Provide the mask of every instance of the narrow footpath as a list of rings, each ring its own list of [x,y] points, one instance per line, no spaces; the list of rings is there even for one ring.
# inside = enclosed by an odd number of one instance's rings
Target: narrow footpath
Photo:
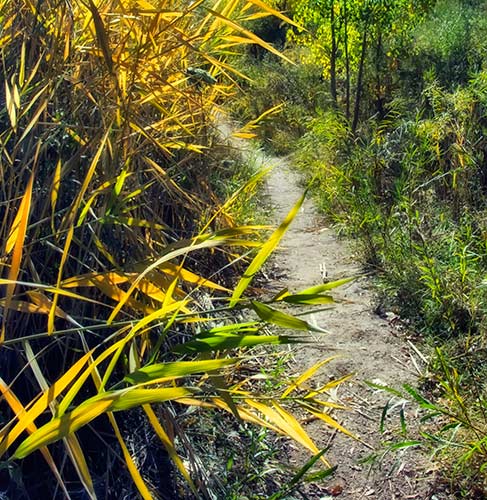
[[[362,441],[357,441],[326,427],[322,421],[305,421],[305,429],[320,449],[330,446],[327,457],[330,463],[339,466],[332,478],[320,484],[313,483],[299,488],[302,498],[312,500],[369,500],[451,500],[437,481],[435,466],[420,448],[408,447],[395,451],[387,451],[385,444],[412,439],[419,418],[416,406],[389,393],[371,388],[365,381],[400,389],[406,383],[414,386],[425,365],[423,356],[408,339],[396,315],[384,311],[378,316],[370,278],[362,277],[331,291],[337,303],[334,308],[309,314],[307,320],[327,330],[329,334],[311,334],[314,343],[292,346],[288,377],[297,376],[321,360],[337,356],[313,377],[313,386],[318,387],[328,381],[352,373],[355,377],[336,388],[336,401],[348,407],[348,411],[333,412],[333,417]],[[362,269],[353,254],[348,241],[337,237],[337,233],[317,210],[312,200],[308,198],[288,230],[268,267],[271,291],[276,292],[285,288],[295,292],[325,282],[362,274]],[[267,203],[271,209],[272,223],[278,225],[303,193],[299,175],[292,169],[286,159],[269,157],[250,147],[243,141],[231,137],[232,126],[224,124],[220,126],[220,134],[244,156],[266,167],[272,166],[266,185]],[[298,468],[311,458],[306,450],[290,444],[287,461]],[[401,410],[408,428],[408,436],[401,437]],[[381,432],[381,419],[386,403],[390,406]]]
[[[310,314],[310,321],[327,330],[330,334],[314,334],[315,344],[293,347],[294,369],[297,375],[319,361],[332,356],[339,356],[321,374],[322,382],[354,372],[354,379],[337,388],[337,400],[351,408],[346,412],[337,412],[333,415],[343,426],[363,440],[364,444],[324,428],[321,420],[307,423],[306,429],[320,447],[329,446],[328,460],[339,467],[332,480],[321,488],[315,485],[305,489],[307,498],[325,500],[329,498],[393,500],[443,498],[433,492],[432,475],[426,473],[424,459],[418,450],[411,448],[402,452],[386,453],[381,444],[393,436],[386,430],[400,427],[399,411],[403,408],[407,420],[414,421],[416,409],[388,393],[371,389],[363,381],[399,388],[405,383],[414,384],[422,361],[398,327],[398,318],[388,312],[382,318],[374,312],[374,299],[368,278],[360,278],[331,292],[339,301],[334,309]],[[317,212],[312,200],[308,199],[285,236],[272,264],[278,278],[272,284],[276,291],[283,288],[295,291],[321,283],[360,274],[361,270],[354,258],[346,240],[338,239],[336,233]],[[276,158],[268,160],[275,166],[267,180],[268,201],[273,209],[274,224],[280,223],[304,190],[297,175],[285,162]],[[392,398],[393,408],[384,433],[379,430],[383,407]],[[304,464],[309,457],[300,449],[291,450],[291,462]],[[374,454],[378,455],[375,461],[366,460]],[[316,383],[320,382],[319,374]]]

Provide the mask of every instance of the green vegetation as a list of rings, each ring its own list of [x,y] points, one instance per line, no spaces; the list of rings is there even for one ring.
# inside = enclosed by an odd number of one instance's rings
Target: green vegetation
[[[487,494],[487,402],[485,393],[487,316],[487,10],[481,0],[195,0],[82,0],[71,2],[0,0],[0,149],[1,285],[0,352],[0,481],[7,497],[96,498],[130,497],[289,498],[302,479],[325,478],[334,470],[294,415],[308,415],[343,431],[328,412],[343,408],[327,399],[334,380],[313,391],[305,383],[328,359],[320,362],[294,381],[285,380],[282,362],[268,348],[306,340],[306,336],[267,329],[267,325],[306,332],[317,328],[289,312],[298,305],[331,303],[328,292],[341,281],[261,299],[251,285],[283,236],[303,202],[302,197],[276,230],[260,225],[251,200],[264,174],[222,142],[220,130],[228,108],[244,122],[234,138],[255,138],[257,127],[266,147],[292,156],[309,180],[320,206],[343,232],[355,238],[364,265],[376,275],[380,307],[396,312],[421,338],[430,361],[419,388],[389,389],[392,397],[411,399],[423,412],[420,438],[408,439],[402,412],[400,440],[390,450],[422,445],[440,463],[457,498],[484,498]],[[283,471],[276,459],[275,435],[292,438],[309,451],[311,459],[297,471]]]
[[[299,388],[312,374],[262,389],[244,374],[255,358],[253,347],[305,341],[303,336],[271,333],[264,326],[275,325],[304,332],[317,328],[279,308],[285,304],[329,303],[332,284],[295,293],[286,291],[265,303],[255,295],[248,299],[247,289],[280,240],[303,201],[302,197],[278,229],[269,235],[267,226],[237,224],[247,209],[242,200],[250,198],[263,174],[241,164],[218,137],[218,119],[240,73],[229,59],[240,46],[254,45],[281,58],[280,52],[243,26],[274,14],[281,23],[289,20],[261,1],[185,0],[37,2],[26,0],[0,0],[0,44],[2,61],[0,92],[1,245],[0,416],[0,483],[7,498],[148,498],[198,495],[215,498],[209,466],[192,455],[191,430],[201,424],[189,423],[193,414],[233,417],[235,428],[256,448],[262,440],[259,427],[294,439],[328,468],[327,461],[292,413],[298,409],[339,428],[326,411],[338,406],[327,401],[327,385],[317,390]],[[217,493],[224,499],[235,490],[242,475]],[[243,467],[250,478],[258,474],[248,454]],[[279,492],[281,485],[274,484],[268,495]],[[231,458],[226,457],[228,472],[232,471]]]
[[[251,84],[253,102],[262,107],[283,104],[282,115],[267,120],[264,139],[275,151],[293,151],[294,161],[312,181],[318,203],[343,232],[354,237],[365,267],[375,273],[380,307],[395,312],[422,336],[425,351],[430,347],[430,365],[424,375],[424,387],[406,393],[426,410],[422,445],[430,448],[435,459],[440,460],[457,498],[484,498],[486,494],[487,443],[487,403],[485,395],[487,318],[487,203],[486,148],[487,120],[486,12],[484,1],[448,0],[413,2],[406,0],[292,0],[280,3],[301,27],[290,27],[285,53],[300,60],[298,69],[272,56],[259,61],[249,53],[245,65],[253,65],[253,74],[261,76]]]

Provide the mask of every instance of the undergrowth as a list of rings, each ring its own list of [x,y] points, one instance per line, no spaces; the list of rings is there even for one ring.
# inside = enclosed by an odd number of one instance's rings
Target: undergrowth
[[[487,403],[485,399],[487,290],[487,203],[486,141],[487,75],[485,68],[485,5],[480,2],[441,1],[420,3],[424,10],[401,10],[408,2],[377,3],[360,6],[346,2],[329,2],[318,9],[306,2],[296,2],[295,21],[305,23],[306,32],[294,28],[289,38],[307,49],[288,43],[287,51],[304,56],[298,70],[276,61],[255,60],[252,72],[259,79],[252,96],[254,104],[264,102],[272,88],[270,107],[282,104],[283,114],[274,116],[262,138],[278,152],[292,153],[293,161],[311,183],[318,205],[341,232],[353,238],[364,268],[376,276],[379,310],[394,311],[423,342],[426,364],[419,387],[394,396],[411,399],[425,411],[423,433],[416,446],[424,446],[438,463],[457,498],[484,498],[486,494]],[[301,121],[292,122],[293,100],[305,89],[310,100],[299,102]],[[288,87],[279,87],[280,76],[288,75]],[[349,113],[354,105],[359,111],[356,124]],[[330,93],[315,101],[314,96],[330,87]],[[347,50],[363,55],[363,59],[347,57]],[[301,89],[296,92],[293,86],[302,77]],[[350,89],[358,91],[351,97]]]
[[[273,324],[304,331],[317,328],[279,309],[280,304],[330,303],[329,284],[295,293],[286,291],[265,303],[248,294],[250,283],[276,247],[303,202],[302,197],[276,230],[245,220],[243,199],[251,197],[263,175],[241,165],[217,139],[221,106],[230,98],[238,71],[228,59],[242,45],[255,44],[277,56],[287,57],[243,26],[256,19],[273,15],[283,22],[291,21],[263,1],[118,1],[32,2],[28,0],[1,0],[0,5],[0,41],[2,64],[0,74],[0,214],[1,314],[0,337],[0,494],[12,498],[174,498],[176,477],[184,479],[186,491],[197,497],[211,498],[211,479],[204,473],[210,466],[191,455],[190,429],[180,426],[177,418],[189,408],[229,414],[243,426],[254,425],[296,440],[325,465],[327,461],[292,413],[303,407],[321,416],[326,410],[326,389],[295,398],[293,380],[269,398],[241,376],[255,346],[285,344],[303,340],[300,336],[269,334],[264,325]],[[230,267],[243,273],[240,279],[226,272]]]

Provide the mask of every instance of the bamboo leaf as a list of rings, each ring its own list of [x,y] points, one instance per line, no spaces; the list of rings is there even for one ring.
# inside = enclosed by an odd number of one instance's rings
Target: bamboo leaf
[[[168,454],[189,485],[195,495],[197,494],[197,489],[190,476],[174,445],[173,441],[171,440],[158,419],[150,405],[144,405],[143,408],[156,434],[165,448]]]
[[[323,366],[328,363],[337,358],[337,356],[332,356],[317,363],[313,365],[309,368],[301,375],[294,381],[290,385],[283,393],[280,398],[285,398],[292,392],[300,387],[304,382],[310,378]]]
[[[124,381],[133,384],[140,384],[149,382],[156,379],[173,379],[199,373],[212,371],[235,364],[239,360],[236,358],[232,359],[228,358],[226,359],[219,359],[199,361],[186,361],[163,363],[155,364],[147,366],[133,372],[125,377]]]
[[[92,14],[93,20],[95,27],[96,34],[98,41],[100,47],[102,51],[106,65],[110,74],[113,74],[113,62],[108,36],[107,31],[104,24],[99,12],[92,0],[89,0],[89,8]]]
[[[2,378],[0,378],[0,391],[6,402],[11,408],[15,415],[20,416],[26,413],[26,411],[24,407],[13,392],[10,387],[6,384]],[[43,446],[40,451],[50,468],[57,481],[67,498],[69,498],[69,494],[67,490],[64,482],[58,469],[50,452],[47,447]],[[25,430],[31,434],[37,431],[37,427],[34,423],[30,423]]]
[[[408,384],[404,384],[403,386],[406,391],[419,403],[421,407],[432,410],[437,410],[438,408],[432,403],[426,399],[415,389],[409,385]]]
[[[304,290],[300,291],[298,295],[318,295],[322,293],[351,282],[358,278],[355,277],[350,277],[326,283],[311,287]]]
[[[221,20],[225,24],[231,28],[245,35],[250,40],[255,44],[260,46],[282,59],[289,63],[294,65],[295,63],[290,59],[282,53],[277,50],[270,44],[266,42],[260,38],[250,31],[239,25],[227,17],[212,9],[208,8],[207,7],[207,11],[215,17]]]
[[[11,125],[14,130],[16,129],[17,120],[15,103],[14,102],[13,96],[8,84],[8,81],[5,81],[5,92],[6,106],[10,121]]]
[[[319,450],[315,444],[298,421],[294,417],[275,402],[272,402],[272,407],[258,401],[250,399],[245,399],[246,403],[260,412],[283,434],[289,437],[299,443],[314,454],[318,454]],[[330,466],[324,457],[321,457],[322,461],[328,466]]]
[[[9,237],[7,241],[7,249],[13,249],[12,260],[8,275],[8,280],[5,295],[5,309],[9,309],[15,289],[15,281],[17,280],[20,270],[23,251],[23,247],[27,231],[28,222],[30,214],[34,177],[34,172],[32,172],[28,184],[12,226],[9,233]],[[5,330],[7,315],[6,311],[3,316],[0,337],[0,346],[5,337]]]
[[[200,353],[240,348],[246,348],[266,344],[274,344],[278,345],[282,344],[301,343],[304,341],[296,337],[282,336],[252,335],[220,334],[222,335],[209,336],[203,335],[197,336],[191,341],[176,346],[171,350],[176,353],[183,354]]]
[[[6,432],[0,433],[0,457],[7,451],[9,447],[20,435],[25,429],[34,422],[36,418],[46,410],[51,402],[55,400],[76,378],[83,367],[92,355],[93,351],[89,351],[68,369],[61,378],[56,381],[48,390],[43,392],[39,398],[35,402],[28,410],[25,414],[17,415],[18,422],[10,431]]]
[[[305,321],[293,316],[274,309],[262,303],[256,301],[252,301],[251,306],[256,313],[263,321],[286,328],[300,330],[323,332],[327,333],[326,331]]]
[[[283,297],[281,300],[287,303],[298,305],[316,305],[331,304],[336,303],[332,296],[327,295],[311,294],[299,294],[291,295],[291,294]]]
[[[113,401],[110,400],[100,400],[77,408],[70,413],[54,419],[40,428],[21,443],[13,455],[14,460],[24,458],[38,449],[66,437],[108,410]]]
[[[102,393],[87,400],[72,411],[52,420],[41,427],[22,442],[12,456],[17,459],[25,457],[41,447],[67,437],[102,414],[111,411],[121,411],[146,404],[176,399],[190,395],[192,391],[184,388],[176,387],[171,388],[149,389],[132,388]]]
[[[82,448],[74,432],[63,440],[69,456],[76,471],[90,498],[96,499],[93,483]],[[29,364],[40,387],[44,391],[49,391],[49,385],[43,374],[36,357],[29,342],[25,341],[23,344]],[[52,413],[56,416],[57,408],[57,401],[53,400],[49,404]]]
[[[360,441],[360,439],[356,436],[346,429],[328,414],[323,412],[319,412],[307,407],[308,411],[312,414],[319,419],[323,421],[329,426],[347,435],[352,438]]]
[[[243,293],[247,288],[257,272],[259,271],[275,249],[279,243],[304,202],[306,192],[294,206],[281,224],[262,247],[254,258],[235,288],[230,301],[230,308],[236,305]]]

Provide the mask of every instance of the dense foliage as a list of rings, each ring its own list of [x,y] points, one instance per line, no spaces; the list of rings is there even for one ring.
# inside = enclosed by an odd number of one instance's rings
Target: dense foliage
[[[487,461],[487,405],[485,397],[487,286],[486,200],[487,186],[487,123],[486,8],[484,2],[463,0],[409,1],[296,0],[282,3],[302,27],[289,29],[287,53],[300,57],[299,70],[272,58],[253,71],[272,76],[254,88],[254,101],[263,107],[280,103],[275,92],[271,102],[258,88],[279,90],[274,81],[288,81],[281,98],[284,108],[280,119],[267,124],[268,145],[281,149],[291,144],[296,162],[314,182],[316,195],[323,210],[347,233],[355,237],[365,266],[377,275],[379,310],[394,310],[431,348],[430,367],[424,374],[424,394],[412,393],[438,427],[425,431],[423,445],[431,446],[434,456],[443,461],[447,476],[453,476],[452,489],[460,498],[484,498]],[[295,101],[296,95],[309,95],[309,100]]]
[[[0,5],[0,45],[3,65],[0,74],[1,265],[0,396],[0,496],[11,498],[175,498],[177,481],[180,496],[216,497],[213,488],[220,488],[192,450],[189,427],[180,425],[176,416],[220,411],[234,417],[243,429],[245,422],[294,438],[326,465],[327,461],[290,411],[290,403],[318,417],[327,411],[326,386],[321,392],[294,394],[300,383],[281,384],[275,393],[262,395],[242,374],[253,355],[242,356],[248,347],[295,342],[297,337],[268,333],[266,323],[299,330],[316,328],[268,304],[299,304],[306,300],[329,304],[329,285],[304,291],[305,295],[286,292],[265,303],[245,296],[250,283],[280,241],[303,199],[264,244],[260,235],[269,227],[237,224],[243,199],[250,198],[263,174],[244,167],[219,137],[222,106],[232,94],[235,76],[243,76],[228,61],[238,46],[254,45],[281,57],[276,49],[243,26],[273,14],[283,23],[286,18],[260,0],[194,0],[34,2],[27,0],[1,0]],[[231,291],[228,267],[247,270]],[[245,129],[239,137],[253,135]]]

